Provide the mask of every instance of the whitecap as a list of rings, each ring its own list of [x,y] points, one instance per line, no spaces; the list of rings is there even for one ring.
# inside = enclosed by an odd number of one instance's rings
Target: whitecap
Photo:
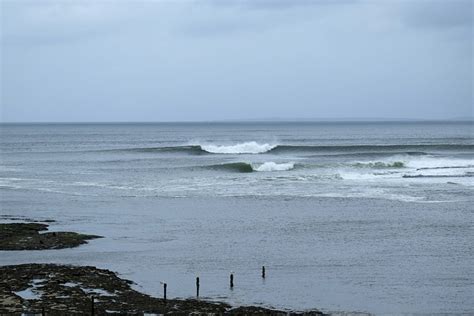
[[[295,164],[293,162],[285,163],[280,163],[280,164],[273,162],[266,162],[256,167],[252,166],[252,168],[256,171],[264,172],[267,171],[287,171],[293,169]]]
[[[270,151],[278,145],[267,144],[269,143],[261,144],[254,141],[246,142],[233,145],[214,145],[210,144],[206,145],[200,145],[201,149],[205,151],[210,153],[223,154],[255,154],[264,153]]]

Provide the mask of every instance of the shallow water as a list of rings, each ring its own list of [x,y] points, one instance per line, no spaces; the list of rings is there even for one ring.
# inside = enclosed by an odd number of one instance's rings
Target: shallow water
[[[472,126],[468,124],[394,124],[322,124],[254,123],[248,124],[36,125],[2,125],[0,176],[1,215],[24,216],[39,219],[57,219],[51,230],[70,230],[106,236],[75,249],[19,252],[0,252],[0,265],[27,262],[50,262],[92,265],[117,271],[124,277],[134,280],[141,291],[161,296],[160,280],[167,281],[169,297],[192,297],[195,277],[200,275],[202,296],[238,304],[256,304],[292,309],[319,308],[328,311],[365,311],[380,314],[418,313],[469,313],[474,311],[472,296],[474,285],[472,182],[473,162]],[[235,272],[235,289],[228,289],[229,271]],[[266,265],[267,277],[262,281],[260,274],[261,265]]]

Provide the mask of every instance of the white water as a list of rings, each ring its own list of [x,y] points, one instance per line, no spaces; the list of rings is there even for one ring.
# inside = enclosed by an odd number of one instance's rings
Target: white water
[[[464,167],[468,168],[470,167],[474,167],[474,159],[458,159],[454,158],[432,157],[427,157],[418,157],[415,159],[409,159],[406,163],[407,168],[408,167],[420,169],[418,168],[449,168],[456,167],[454,168]]]
[[[267,144],[269,143],[261,144],[254,141],[246,142],[233,145],[199,145],[203,150],[210,153],[225,154],[255,154],[267,152],[276,147],[278,145]]]
[[[285,163],[280,163],[280,164],[273,162],[266,162],[256,167],[251,167],[256,171],[262,172],[275,171],[285,171],[290,170],[294,168],[294,164],[293,162]]]
[[[385,180],[398,179],[404,176],[437,177],[462,177],[474,172],[474,159],[465,159],[429,156],[415,157],[396,155],[389,158],[381,160],[358,161],[353,164],[356,169],[348,169],[340,170],[341,174],[344,179],[361,180],[374,180],[383,178]],[[433,183],[438,182],[438,179],[432,179]],[[388,169],[386,172],[379,169]]]

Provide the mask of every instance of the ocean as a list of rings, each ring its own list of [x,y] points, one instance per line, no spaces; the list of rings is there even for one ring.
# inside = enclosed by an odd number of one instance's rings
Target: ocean
[[[368,312],[383,315],[397,314],[474,313],[474,234],[473,207],[474,147],[472,122],[217,122],[213,123],[0,124],[1,140],[0,182],[1,220],[8,221],[11,217],[42,220],[54,219],[50,230],[69,230],[105,236],[75,249],[39,251],[0,251],[0,265],[34,262],[50,262],[97,266],[119,272],[122,277],[134,280],[136,289],[153,295],[161,295],[160,281],[167,281],[169,297],[193,297],[195,276],[201,278],[201,295],[207,299],[245,305],[254,304],[286,309],[318,308],[324,311]],[[235,287],[229,290],[228,277],[231,270],[235,276]],[[259,277],[262,264],[266,267],[267,278]]]

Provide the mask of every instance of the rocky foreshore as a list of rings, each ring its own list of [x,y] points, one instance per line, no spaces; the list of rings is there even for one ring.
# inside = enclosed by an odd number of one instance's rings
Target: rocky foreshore
[[[58,249],[77,247],[88,242],[86,241],[97,238],[101,238],[101,236],[81,234],[74,232],[46,232],[48,229],[48,224],[33,222],[27,223],[0,223],[0,250],[35,250]]]
[[[73,266],[69,265],[29,263],[17,265],[0,266],[0,315],[142,315],[169,314],[220,315],[224,314],[231,315],[324,315],[319,311],[291,312],[254,306],[233,307],[225,303],[219,302],[211,302],[200,299],[170,299],[158,298],[138,292],[131,287],[132,282],[121,278],[111,271],[90,266]],[[41,221],[30,220],[26,223],[0,223],[0,250],[38,250],[72,248],[86,243],[89,239],[100,238],[102,236],[80,234],[75,232],[47,232],[48,226],[53,220]]]
[[[0,267],[0,314],[13,315],[29,314],[64,315],[131,315],[160,314],[229,315],[325,315],[319,311],[291,312],[252,306],[233,307],[225,303],[211,302],[198,299],[168,299],[156,298],[139,292],[131,288],[132,282],[118,277],[114,272],[89,266],[76,266],[49,264],[24,264]]]

